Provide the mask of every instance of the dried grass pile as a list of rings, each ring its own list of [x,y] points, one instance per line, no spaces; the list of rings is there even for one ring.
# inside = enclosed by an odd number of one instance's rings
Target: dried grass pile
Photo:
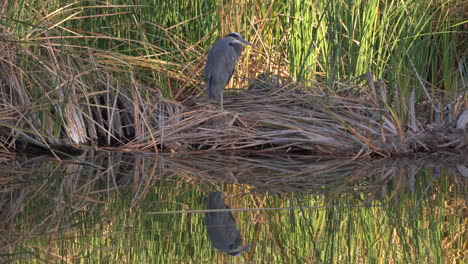
[[[385,85],[371,80],[365,84],[340,84],[338,90],[318,84],[307,86],[291,83],[281,83],[273,78],[253,83],[248,90],[225,93],[224,112],[213,102],[208,102],[201,97],[194,100],[179,114],[170,117],[149,135],[137,139],[126,146],[132,148],[136,147],[145,149],[154,148],[155,143],[160,147],[177,152],[191,150],[227,150],[231,151],[252,150],[263,152],[291,152],[362,156],[374,154],[388,155],[413,153],[419,151],[429,151],[447,148],[466,149],[468,140],[467,124],[468,120],[467,99],[461,96],[457,101],[446,106],[450,111],[438,114],[438,124],[426,119],[427,125],[416,120],[415,103],[410,100],[401,103],[408,105],[405,109],[409,122],[405,125],[389,106]],[[153,138],[152,142],[148,142],[147,138]]]
[[[41,60],[28,50],[13,44],[0,46],[0,123],[0,148],[5,152],[21,149],[30,152],[30,145],[58,152],[72,152],[73,147],[109,147],[134,151],[143,150],[180,152],[189,151],[242,151],[271,152],[351,156],[363,156],[375,154],[386,156],[444,149],[466,149],[468,145],[468,99],[464,91],[454,102],[442,103],[428,98],[427,104],[417,103],[414,95],[406,99],[402,96],[388,97],[389,92],[383,82],[375,82],[369,73],[346,83],[336,83],[331,87],[318,83],[303,84],[290,82],[263,74],[245,90],[225,92],[224,112],[216,102],[208,102],[205,96],[194,97],[182,103],[164,98],[159,88],[145,84],[132,74],[130,80],[124,79],[126,72],[124,67],[112,75],[105,59],[107,54],[100,54],[100,60],[82,60],[82,67],[93,69],[83,73],[76,64],[70,64],[66,67],[55,67],[57,61],[61,61],[61,65],[74,61],[71,54],[75,54],[75,47],[69,46],[69,54],[58,50],[59,45],[46,39],[40,47],[51,55]],[[19,60],[19,54],[27,54],[31,62],[26,65]]]

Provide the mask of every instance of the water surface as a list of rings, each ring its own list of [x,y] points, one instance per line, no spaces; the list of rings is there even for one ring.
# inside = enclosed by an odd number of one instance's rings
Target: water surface
[[[298,156],[170,155],[136,155],[128,153],[85,153],[75,159],[57,161],[51,157],[19,158],[13,161],[3,161],[0,165],[0,225],[0,261],[11,263],[321,263],[466,263],[468,248],[468,173],[467,155],[435,154],[410,159],[359,161]]]

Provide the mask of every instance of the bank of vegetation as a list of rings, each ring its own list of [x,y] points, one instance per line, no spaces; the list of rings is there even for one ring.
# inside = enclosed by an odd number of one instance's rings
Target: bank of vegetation
[[[467,51],[467,23],[465,15],[466,3],[460,0],[346,1],[270,1],[266,3],[256,0],[231,2],[183,1],[115,1],[111,4],[98,1],[31,1],[9,0],[0,5],[0,147],[4,153],[33,146],[49,149],[64,150],[63,146],[124,149],[139,151],[179,151],[246,150],[355,155],[392,155],[444,149],[465,150],[468,144]],[[257,49],[247,49],[240,60],[226,99],[225,112],[206,101],[202,75],[207,51],[215,40],[232,31],[240,32],[245,38],[257,45]]]

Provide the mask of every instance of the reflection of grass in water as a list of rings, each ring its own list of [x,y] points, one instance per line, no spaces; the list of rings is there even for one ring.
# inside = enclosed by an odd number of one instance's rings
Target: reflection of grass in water
[[[451,210],[466,208],[466,204],[462,203],[455,207],[447,206],[447,203],[461,202],[460,193],[454,193],[449,190],[455,186],[451,183],[452,175],[446,175],[435,181],[426,194],[425,190],[431,177],[430,171],[418,175],[414,193],[409,191],[406,183],[398,183],[398,176],[389,185],[395,187],[386,194],[382,194],[382,198],[373,202],[376,206],[356,208],[342,208],[354,204],[360,204],[353,195],[337,197],[333,200],[328,200],[328,196],[316,197],[312,199],[305,197],[299,200],[305,205],[326,205],[330,208],[313,211],[303,210],[299,211],[283,212],[278,216],[277,212],[267,213],[263,220],[267,223],[260,226],[262,240],[258,244],[256,250],[267,253],[270,247],[279,252],[284,262],[294,262],[343,263],[452,263],[452,260],[461,259],[460,253],[466,245],[466,219],[460,219],[460,215],[450,213]],[[265,261],[272,263],[278,255],[265,254],[270,258]],[[255,232],[251,230],[247,236],[253,237]],[[364,200],[367,195],[360,195]]]
[[[246,252],[236,261],[249,260],[259,263],[359,263],[450,263],[461,256],[466,245],[467,221],[461,214],[462,209],[466,210],[466,189],[452,173],[443,170],[439,177],[436,170],[428,169],[411,176],[406,169],[398,169],[391,177],[387,177],[386,184],[364,192],[353,192],[346,188],[343,194],[340,189],[324,190],[322,194],[238,195],[249,191],[247,187],[230,184],[225,186],[226,202],[233,208],[313,207],[322,206],[326,208],[313,210],[305,209],[278,211],[251,211],[234,214],[246,244],[256,243],[251,252]],[[33,200],[24,199],[25,208],[15,222],[19,234],[25,234],[20,245],[14,252],[29,252],[27,263],[40,263],[39,259],[55,262],[74,263],[177,263],[182,262],[209,263],[225,261],[231,262],[233,258],[213,249],[205,233],[203,214],[185,214],[151,215],[146,212],[204,209],[205,195],[212,188],[202,179],[185,172],[182,176],[171,176],[167,180],[153,182],[144,174],[152,170],[148,159],[134,161],[122,159],[118,164],[110,159],[98,175],[94,168],[80,171],[79,165],[64,165],[60,168],[51,162],[35,169],[35,173],[54,171],[53,175],[35,182],[37,192]],[[122,170],[134,180],[131,185],[118,185],[123,182]],[[145,164],[135,168],[127,167],[131,164]],[[356,188],[363,184],[357,181]],[[369,207],[357,207],[365,204]]]

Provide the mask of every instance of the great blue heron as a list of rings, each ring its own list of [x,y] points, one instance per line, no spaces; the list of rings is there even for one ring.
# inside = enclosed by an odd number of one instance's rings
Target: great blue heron
[[[229,254],[229,255],[236,256],[240,255],[242,252],[250,249],[251,245],[244,246],[242,237],[236,225],[235,219],[230,211],[223,212],[207,212],[205,215],[205,222],[208,235],[214,247]],[[221,192],[213,192],[209,194],[207,201],[207,209],[230,209],[224,202]]]
[[[220,100],[221,104],[221,109],[223,109],[223,94],[225,86],[229,81],[234,71],[237,61],[243,50],[243,45],[246,44],[255,47],[253,44],[243,39],[239,33],[232,32],[225,37],[215,42],[209,52],[205,68],[205,79],[207,92],[210,99]]]

